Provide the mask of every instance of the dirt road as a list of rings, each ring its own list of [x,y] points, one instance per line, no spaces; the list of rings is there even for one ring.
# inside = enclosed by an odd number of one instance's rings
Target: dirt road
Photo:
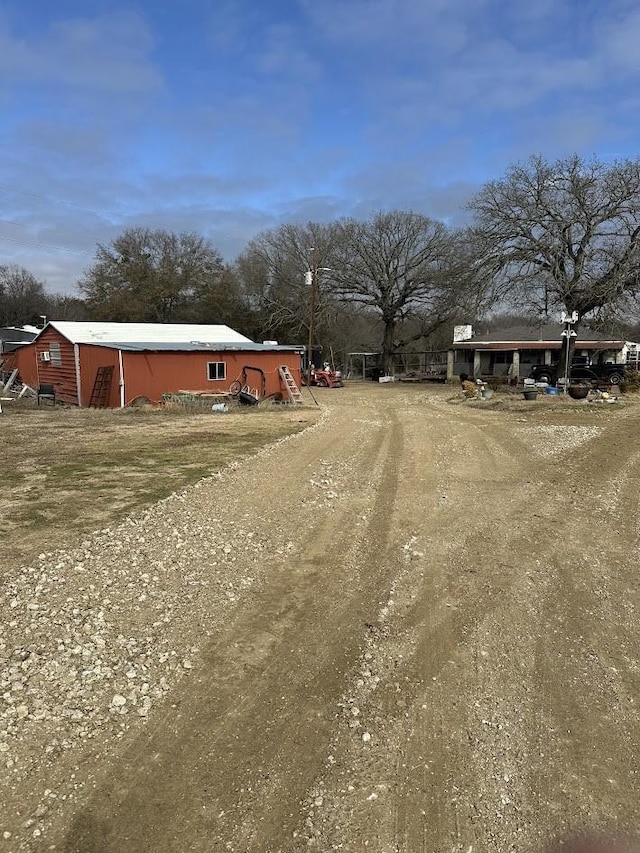
[[[303,850],[389,853],[535,851],[550,836],[583,826],[634,830],[640,816],[640,777],[638,566],[640,452],[636,448],[637,417],[635,406],[617,413],[582,409],[542,416],[449,403],[446,392],[415,387],[356,387],[321,394],[327,410],[319,425],[198,489],[198,504],[215,517],[233,548],[235,531],[261,548],[242,550],[229,568],[237,594],[227,609],[206,608],[207,594],[179,619],[181,636],[200,651],[157,709],[102,747],[96,740],[72,757],[78,792],[71,805],[57,804],[41,837],[18,843],[15,833],[0,850],[54,849],[68,853],[216,853],[298,853]],[[203,572],[210,556],[202,539]]]

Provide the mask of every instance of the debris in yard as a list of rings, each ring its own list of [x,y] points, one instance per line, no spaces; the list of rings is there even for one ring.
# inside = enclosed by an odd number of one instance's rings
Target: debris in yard
[[[459,378],[461,383],[462,390],[464,397],[470,399],[477,398],[479,395],[479,387],[476,382],[472,381],[466,373],[461,373]]]

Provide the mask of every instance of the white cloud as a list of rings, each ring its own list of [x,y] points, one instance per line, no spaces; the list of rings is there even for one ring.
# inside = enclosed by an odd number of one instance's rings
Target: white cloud
[[[57,22],[38,36],[28,40],[12,33],[6,18],[0,21],[0,73],[6,86],[22,82],[36,82],[48,86],[62,85],[76,91],[141,94],[156,92],[162,85],[162,77],[150,58],[153,42],[149,30],[141,17],[133,12],[114,12],[106,16],[93,19],[79,18]]]
[[[333,0],[298,0],[298,13],[280,19],[273,5],[242,0],[219,0],[203,18],[200,52],[191,66],[161,70],[153,18],[127,11],[45,25],[26,38],[0,18],[0,73],[3,114],[0,200],[6,221],[0,227],[4,255],[46,277],[51,289],[68,291],[93,256],[96,242],[107,242],[126,226],[139,225],[204,232],[230,261],[256,232],[287,221],[328,220],[345,215],[366,216],[379,209],[407,208],[457,224],[467,221],[463,206],[485,178],[503,172],[508,163],[538,151],[548,156],[629,150],[636,127],[636,74],[639,70],[640,16],[635,0],[583,0],[581,16],[575,14],[576,0]],[[39,249],[36,243],[62,247],[58,250]],[[184,14],[192,14],[196,4],[187,2]]]
[[[468,35],[465,18],[471,12],[475,10],[474,16],[481,14],[486,0],[474,0],[461,3],[454,0],[353,0],[300,0],[300,4],[314,26],[328,39],[337,43],[366,46],[375,45],[378,50],[395,50],[399,43],[413,47],[417,42],[424,46],[442,42],[448,47],[459,47],[466,43]],[[459,14],[459,5],[467,13],[464,17]]]
[[[635,73],[640,72],[640,10],[636,7],[626,13],[614,16],[604,23],[601,39],[604,56],[612,66],[622,71]]]

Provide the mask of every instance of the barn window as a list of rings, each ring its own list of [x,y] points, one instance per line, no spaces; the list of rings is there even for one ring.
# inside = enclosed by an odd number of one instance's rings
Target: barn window
[[[52,366],[62,366],[61,350],[60,343],[56,342],[51,342],[49,346],[50,362]]]
[[[208,370],[208,378],[210,381],[221,380],[226,380],[226,362],[209,362],[207,366]]]

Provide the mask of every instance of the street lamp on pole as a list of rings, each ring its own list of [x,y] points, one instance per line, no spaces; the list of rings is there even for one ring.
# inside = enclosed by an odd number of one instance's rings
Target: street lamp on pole
[[[307,361],[307,387],[311,385],[313,345],[316,305],[318,272],[330,272],[332,268],[320,267],[317,266],[317,256],[315,251],[315,247],[310,247],[309,251],[311,256],[311,261],[310,268],[305,274],[305,283],[310,286],[310,312],[309,331]]]
[[[563,392],[566,396],[568,390],[570,371],[569,357],[570,355],[570,338],[578,336],[572,326],[578,322],[578,313],[574,311],[570,316],[563,310],[561,320],[564,327],[561,334],[566,340],[564,382]]]

